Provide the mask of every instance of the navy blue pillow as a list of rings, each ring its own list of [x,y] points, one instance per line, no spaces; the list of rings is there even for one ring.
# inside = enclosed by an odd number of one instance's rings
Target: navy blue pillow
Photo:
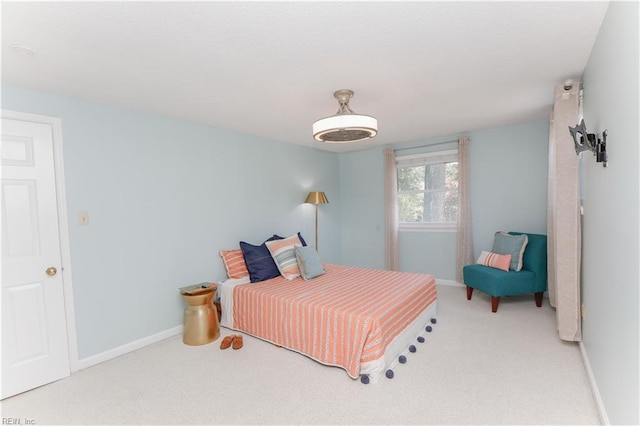
[[[244,256],[245,262],[250,275],[250,282],[254,283],[270,279],[279,276],[280,273],[264,241],[259,247],[240,240],[239,244]],[[284,238],[274,235],[265,241],[272,241]]]

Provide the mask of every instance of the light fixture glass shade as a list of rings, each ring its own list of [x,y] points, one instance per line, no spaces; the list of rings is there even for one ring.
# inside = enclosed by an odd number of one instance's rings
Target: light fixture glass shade
[[[334,92],[334,97],[338,100],[339,108],[335,115],[318,120],[313,123],[313,137],[318,141],[330,143],[344,143],[360,141],[371,138],[377,135],[378,130],[377,123],[377,119],[371,116],[357,114],[349,108],[349,100],[354,94],[353,90],[346,89],[342,89]]]
[[[310,192],[307,197],[305,201],[305,203],[314,204],[324,204],[329,203],[328,199],[325,194],[326,193],[319,191],[321,192]]]
[[[313,125],[313,135],[316,140],[329,143],[339,143],[354,142],[371,138],[377,135],[377,119],[371,116],[355,114],[345,114],[341,115],[336,115],[318,120]]]

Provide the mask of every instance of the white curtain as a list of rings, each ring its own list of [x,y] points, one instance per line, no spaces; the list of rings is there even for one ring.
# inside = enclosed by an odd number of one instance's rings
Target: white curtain
[[[397,175],[396,162],[394,150],[387,147],[384,151],[385,175],[385,265],[388,270],[399,270],[398,237],[398,219],[397,186]]]
[[[463,283],[463,277],[462,270],[464,266],[473,263],[473,244],[471,220],[471,216],[469,167],[468,152],[469,146],[469,141],[467,137],[460,137],[458,140],[458,166],[459,170],[458,183],[458,200],[459,204],[457,228],[456,263],[456,279],[459,283]]]
[[[573,140],[567,127],[577,125],[579,118],[579,84],[575,82],[571,88],[565,90],[564,83],[555,86],[553,112],[550,120],[549,139],[548,190],[548,291],[551,305],[556,308],[556,321],[560,338],[569,341],[581,341],[580,288],[580,269],[581,247],[579,177],[579,159],[575,151]]]

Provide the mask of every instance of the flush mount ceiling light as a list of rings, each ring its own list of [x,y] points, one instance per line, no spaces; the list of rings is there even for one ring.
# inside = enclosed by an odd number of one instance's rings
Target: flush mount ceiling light
[[[339,101],[339,109],[335,115],[321,119],[313,123],[313,135],[316,140],[329,143],[343,143],[354,142],[372,138],[377,135],[377,119],[371,116],[356,114],[349,107],[349,100],[354,94],[353,90],[343,89],[335,92],[334,97]]]

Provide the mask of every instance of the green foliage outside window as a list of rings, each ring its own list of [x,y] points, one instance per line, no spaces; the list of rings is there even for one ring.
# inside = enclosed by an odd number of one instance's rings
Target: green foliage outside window
[[[398,182],[398,202],[400,222],[420,223],[457,223],[458,209],[458,162],[444,163],[405,167],[398,168],[397,178]]]

